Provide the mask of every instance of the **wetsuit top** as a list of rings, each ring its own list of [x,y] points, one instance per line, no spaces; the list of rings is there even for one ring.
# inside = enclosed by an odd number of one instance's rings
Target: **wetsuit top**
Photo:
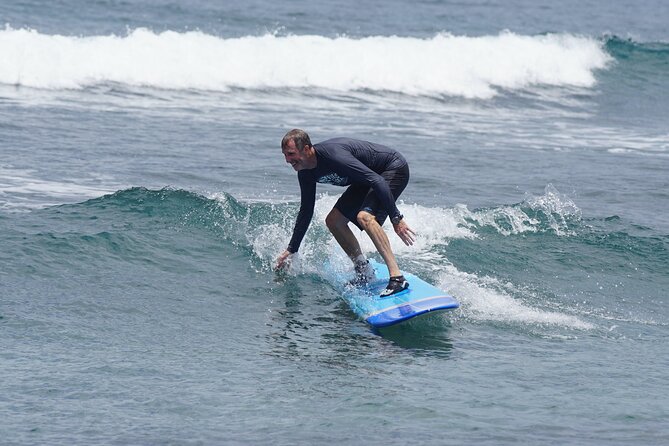
[[[348,138],[334,138],[314,145],[317,161],[316,167],[312,169],[305,169],[298,171],[298,177],[301,193],[301,204],[291,240],[288,246],[288,252],[297,252],[313,216],[316,194],[316,183],[322,183],[343,186],[354,184],[364,184],[372,188],[390,217],[394,217],[400,214],[396,206],[395,201],[388,184],[379,174],[385,171],[399,169],[407,164],[405,158],[398,152],[386,146],[365,141]]]

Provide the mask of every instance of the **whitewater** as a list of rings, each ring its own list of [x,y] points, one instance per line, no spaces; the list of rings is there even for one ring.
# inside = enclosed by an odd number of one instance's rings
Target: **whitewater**
[[[374,36],[356,39],[345,37],[330,38],[313,35],[285,36],[267,35],[225,39],[195,31],[182,33],[170,31],[155,33],[146,29],[131,30],[127,36],[101,36],[79,37],[41,34],[33,30],[7,28],[0,32],[0,53],[5,61],[0,72],[0,82],[12,85],[52,89],[77,89],[108,83],[169,89],[189,89],[227,91],[232,88],[258,89],[273,88],[323,88],[341,91],[357,90],[388,91],[417,95],[447,95],[471,98],[490,98],[501,88],[513,90],[533,85],[588,87],[594,84],[594,70],[605,68],[610,59],[597,40],[569,35],[523,36],[508,32],[495,36],[473,37],[440,34],[428,39],[392,36]]]

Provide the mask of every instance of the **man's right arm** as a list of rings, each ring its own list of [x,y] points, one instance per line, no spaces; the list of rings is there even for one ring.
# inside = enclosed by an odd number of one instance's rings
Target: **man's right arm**
[[[305,235],[313,216],[316,196],[316,182],[305,171],[299,171],[298,177],[301,193],[301,199],[300,208],[293,231],[293,233],[287,249],[290,253],[294,253],[298,251],[303,238]]]
[[[298,251],[303,238],[308,228],[313,216],[315,204],[316,182],[309,178],[307,174],[300,171],[298,177],[301,193],[301,201],[300,208],[293,231],[292,237],[286,250],[277,258],[276,265],[276,269],[281,269],[287,266],[290,256]]]
[[[297,219],[293,231],[293,235],[290,240],[286,249],[276,260],[276,270],[287,267],[290,260],[290,257],[297,252],[311,222],[311,220],[314,215],[314,208],[316,204],[316,182],[305,172],[301,171],[297,173],[297,178],[300,183],[300,210],[297,215]]]

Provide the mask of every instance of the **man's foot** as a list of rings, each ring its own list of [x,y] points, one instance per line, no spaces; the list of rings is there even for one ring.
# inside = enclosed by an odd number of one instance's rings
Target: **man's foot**
[[[349,282],[350,285],[355,286],[361,286],[370,283],[376,279],[375,273],[373,267],[370,265],[368,259],[363,262],[355,263],[355,275],[354,279]]]
[[[390,277],[389,282],[385,290],[381,292],[380,297],[387,297],[392,295],[397,294],[408,289],[409,288],[409,284],[405,279],[403,275],[397,276]]]

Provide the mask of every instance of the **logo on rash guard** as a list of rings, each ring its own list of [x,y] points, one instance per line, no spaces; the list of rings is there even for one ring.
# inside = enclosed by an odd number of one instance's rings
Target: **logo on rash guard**
[[[342,177],[335,173],[333,173],[320,177],[316,182],[323,184],[328,184],[340,186],[344,186],[349,184],[349,181],[348,177]]]

